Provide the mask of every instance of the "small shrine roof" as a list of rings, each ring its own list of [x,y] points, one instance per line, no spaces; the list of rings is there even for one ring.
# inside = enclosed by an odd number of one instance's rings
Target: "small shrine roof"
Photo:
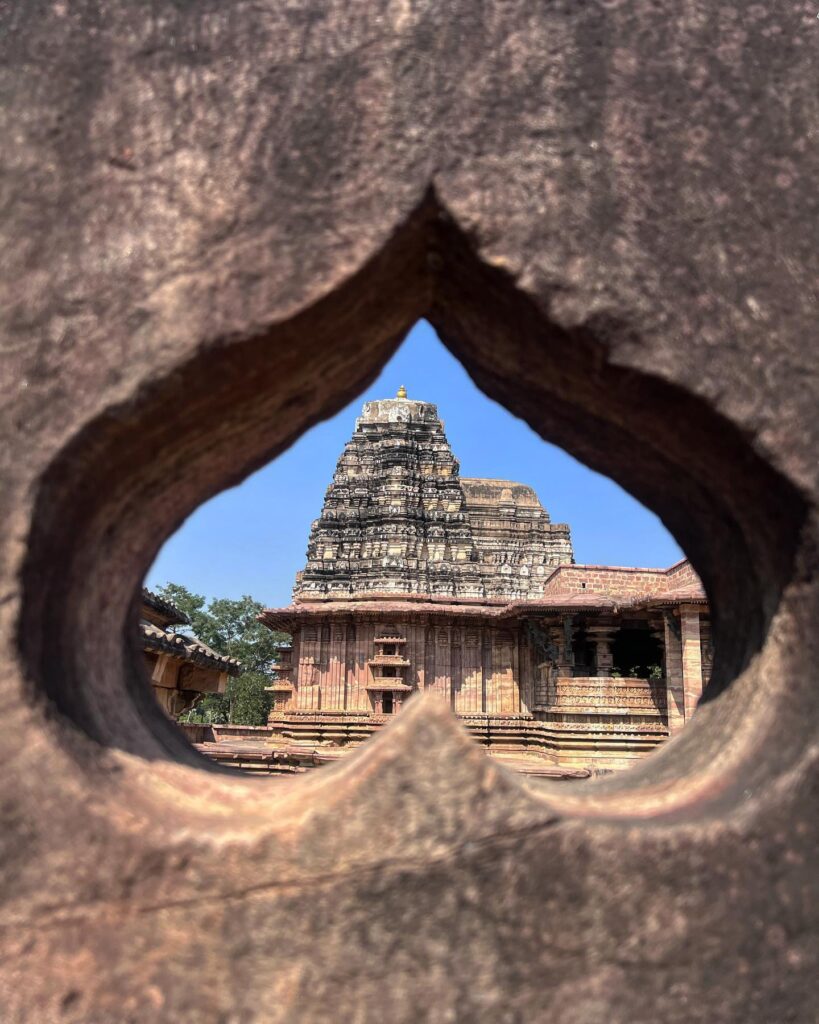
[[[241,670],[241,663],[235,658],[219,654],[195,636],[186,636],[161,628],[150,622],[144,621],[139,623],[143,649],[165,653],[181,660],[189,661],[202,667],[214,668],[232,675],[238,675]]]
[[[146,588],[142,588],[141,596],[142,604],[155,612],[163,621],[165,625],[190,625],[190,618],[170,601],[157,595]]]

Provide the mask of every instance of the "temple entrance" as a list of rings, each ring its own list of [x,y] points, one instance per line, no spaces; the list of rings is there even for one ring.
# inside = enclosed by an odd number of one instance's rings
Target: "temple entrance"
[[[382,710],[385,715],[392,715],[394,710],[394,701],[393,694],[389,692],[385,692],[383,695],[382,704]]]

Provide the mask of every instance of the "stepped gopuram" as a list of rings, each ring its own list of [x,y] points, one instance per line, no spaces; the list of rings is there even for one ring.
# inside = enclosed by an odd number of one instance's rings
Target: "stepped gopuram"
[[[693,712],[711,668],[709,609],[699,580],[686,560],[668,569],[575,565],[569,526],[553,523],[530,486],[505,480],[462,478],[434,404],[409,399],[402,387],[395,399],[367,402],[338,463],[319,518],[312,524],[305,568],[297,577],[292,605],[264,612],[262,622],[293,637],[277,665],[269,727],[263,731],[282,761],[308,765],[335,758],[392,718],[415,691],[433,691],[447,702],[473,736],[497,756],[528,773],[569,777],[624,767],[680,729]],[[237,744],[244,733],[241,727],[218,727],[217,742]]]
[[[531,488],[508,481],[462,478],[434,404],[406,399],[403,387],[395,399],[367,402],[339,461],[319,519],[312,525],[305,570],[297,576],[294,598],[298,601],[382,594],[481,599],[496,598],[516,599],[539,595],[551,567],[573,561],[569,527],[553,524]]]

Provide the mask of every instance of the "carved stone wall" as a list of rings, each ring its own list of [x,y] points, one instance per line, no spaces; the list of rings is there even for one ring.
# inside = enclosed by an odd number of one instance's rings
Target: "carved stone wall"
[[[466,622],[440,617],[432,623],[419,616],[409,620],[393,619],[388,627],[402,638],[400,680],[416,691],[434,691],[455,713],[531,714],[533,702],[533,676],[528,662],[528,640],[516,622],[499,627],[479,620]],[[375,609],[368,615],[362,615],[349,630],[343,625],[320,622],[298,628],[294,634],[293,676],[296,687],[286,710],[303,711],[320,708],[324,712],[372,713],[373,709],[371,660],[376,649],[375,638],[385,631],[374,616]],[[343,680],[342,685],[333,686],[333,679]],[[516,670],[513,678],[509,675],[513,664]],[[333,637],[347,635],[336,643]]]
[[[526,598],[540,595],[551,570],[557,565],[573,563],[574,559],[569,527],[565,524],[553,524],[532,488],[512,481],[469,478],[461,478],[466,510],[477,550],[484,596]]]

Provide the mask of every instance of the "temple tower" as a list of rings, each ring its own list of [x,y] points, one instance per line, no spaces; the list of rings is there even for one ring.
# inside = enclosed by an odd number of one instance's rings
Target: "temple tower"
[[[532,487],[505,479],[462,478],[434,404],[409,399],[402,387],[395,398],[366,403],[338,462],[319,517],[312,525],[305,569],[298,576],[291,606],[264,611],[260,621],[293,637],[292,654],[277,663],[269,725],[272,742],[290,758],[295,751],[333,750],[358,743],[394,715],[415,692],[428,692],[447,702],[474,736],[499,756],[537,760],[536,773],[573,773],[622,768],[655,747],[690,718],[704,683],[703,665],[710,665],[706,598],[699,579],[686,561],[665,570],[575,564],[568,525],[552,523]]]
[[[338,463],[319,518],[312,525],[305,569],[297,578],[294,595],[297,600],[377,594],[406,594],[464,598],[522,598],[539,594],[551,566],[574,561],[568,525],[553,525],[532,489],[515,482],[459,478],[459,464],[452,452],[435,404],[409,399],[402,386],[395,399],[367,402]]]

